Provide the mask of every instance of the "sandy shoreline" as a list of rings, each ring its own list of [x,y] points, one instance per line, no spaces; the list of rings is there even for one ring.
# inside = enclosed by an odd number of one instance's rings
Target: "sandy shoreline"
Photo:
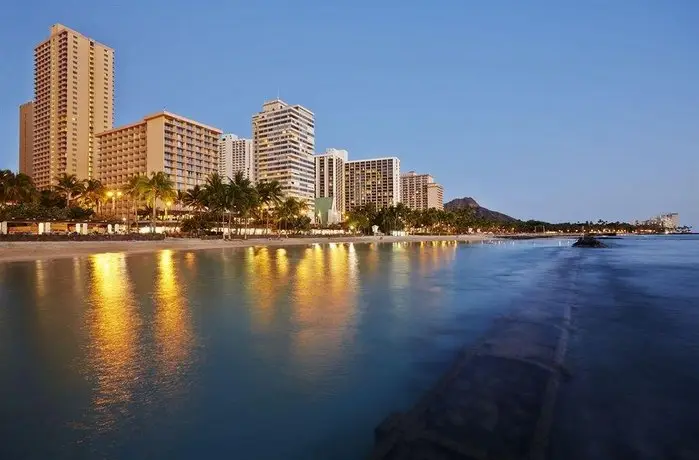
[[[63,242],[0,242],[0,262],[27,261],[87,256],[93,254],[113,252],[132,253],[145,253],[167,249],[179,251],[184,250],[188,251],[227,248],[242,248],[254,246],[291,246],[318,243],[376,243],[438,241],[456,241],[476,243],[491,239],[493,237],[482,235],[464,235],[446,236],[422,236],[380,237],[367,236],[349,237],[317,237],[295,238],[253,238],[246,240],[236,240],[230,241],[169,238],[162,241],[114,241],[80,242],[69,241]]]

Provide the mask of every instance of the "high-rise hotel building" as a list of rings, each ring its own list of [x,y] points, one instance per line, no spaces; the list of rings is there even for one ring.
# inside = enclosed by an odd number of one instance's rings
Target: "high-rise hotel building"
[[[329,200],[328,210],[324,210],[328,215],[326,219],[330,223],[339,222],[345,212],[345,181],[344,170],[345,164],[348,160],[348,152],[345,150],[341,150],[330,148],[323,153],[315,155],[315,194],[316,198],[324,198]]]
[[[312,204],[315,196],[315,165],[313,156],[315,143],[314,132],[314,113],[300,105],[290,105],[281,100],[277,99],[265,103],[261,111],[252,117],[253,149],[255,161],[255,177],[258,182],[277,180],[281,185],[282,190],[287,197],[294,197]]]
[[[64,173],[74,174],[81,179],[96,177],[97,163],[95,134],[113,128],[114,90],[114,50],[60,24],[50,27],[50,37],[36,47],[34,53],[34,77],[35,89],[33,109],[33,119],[32,176],[37,187],[46,188],[51,186],[56,176]]]
[[[245,178],[255,182],[253,149],[252,140],[241,138],[233,134],[223,134],[219,141],[219,151],[218,170],[219,174],[225,178],[232,178],[238,172],[242,172]]]
[[[404,204],[411,209],[422,210],[433,208],[443,210],[443,187],[439,184],[435,183],[433,177],[428,174],[418,174],[413,171],[409,171],[408,173],[401,175],[401,197]]]
[[[140,174],[162,171],[169,175],[177,191],[184,191],[196,185],[203,185],[208,175],[218,170],[219,140],[222,130],[164,111],[144,117],[141,121],[97,134],[99,150],[98,177],[107,188],[117,188],[127,183],[130,177]]]
[[[33,145],[33,112],[34,102],[29,102],[20,105],[19,116],[19,172],[32,177]]]
[[[346,161],[345,166],[345,210],[350,211],[358,207],[373,204],[379,209],[385,207],[397,205],[401,201],[400,188],[400,160],[396,157]]]

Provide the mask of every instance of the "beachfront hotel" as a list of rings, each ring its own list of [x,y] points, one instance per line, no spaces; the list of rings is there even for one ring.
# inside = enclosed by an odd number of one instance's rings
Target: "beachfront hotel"
[[[315,155],[315,195],[316,199],[315,212],[321,223],[326,224],[330,224],[337,223],[342,221],[342,217],[345,212],[345,179],[344,168],[345,164],[348,160],[348,151],[329,148],[323,153]]]
[[[98,177],[107,189],[116,189],[127,183],[130,177],[140,174],[162,171],[169,175],[175,185],[176,191],[184,191],[196,185],[203,185],[208,175],[218,170],[219,146],[220,130],[166,111],[162,111],[145,117],[141,121],[97,134],[99,159],[98,164]]]
[[[400,160],[396,157],[388,157],[374,159],[346,161],[345,166],[345,210],[350,211],[358,207],[373,204],[378,209],[385,207],[397,205],[400,201]]]
[[[33,109],[34,103],[31,101],[24,104],[20,105],[19,112],[19,172],[32,177],[33,146]]]
[[[312,205],[315,197],[315,165],[313,156],[315,144],[315,130],[314,115],[311,111],[300,105],[290,105],[278,99],[264,103],[262,111],[252,116],[253,149],[255,161],[255,177],[257,181],[279,181],[285,196],[301,199]]]
[[[418,174],[413,171],[401,175],[401,197],[402,201],[408,208],[416,210],[426,210],[432,208],[443,210],[443,186],[434,182],[434,178],[428,174]]]
[[[254,161],[252,140],[241,138],[233,134],[223,134],[219,141],[219,151],[218,170],[219,174],[225,178],[232,178],[238,172],[242,172],[245,178],[253,182],[255,181],[254,172]]]
[[[114,91],[114,50],[60,24],[55,24],[50,29],[50,36],[34,49],[34,78],[33,131],[31,148],[26,144],[27,139],[20,137],[20,152],[32,152],[32,176],[37,188],[49,188],[59,174],[75,174],[80,180],[96,177],[97,163],[95,134],[110,129],[113,125]]]

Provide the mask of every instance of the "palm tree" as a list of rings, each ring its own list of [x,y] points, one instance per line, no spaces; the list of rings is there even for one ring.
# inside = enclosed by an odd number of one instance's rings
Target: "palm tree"
[[[185,206],[190,207],[195,213],[199,213],[204,210],[207,206],[207,194],[204,188],[197,184],[192,188],[186,191],[181,193],[178,198],[181,203]]]
[[[83,183],[83,191],[81,194],[82,199],[94,210],[99,213],[104,195],[106,189],[99,179],[86,179]]]
[[[289,223],[305,214],[308,210],[309,205],[308,202],[291,197],[288,197],[275,208],[275,211],[280,227],[283,222],[285,230],[289,227]]]
[[[32,201],[37,194],[36,189],[31,178],[25,174],[21,173],[16,174],[9,170],[0,170],[0,203],[4,206],[9,202],[25,202]]]
[[[280,183],[276,180],[271,181],[261,181],[257,183],[256,187],[258,198],[258,213],[265,218],[265,231],[269,232],[269,218],[270,214],[269,209],[277,206],[282,202],[284,195]]]
[[[66,207],[70,207],[73,198],[78,198],[84,190],[82,182],[73,174],[67,174],[65,173],[54,178],[57,182],[55,189],[56,191],[66,199]]]
[[[206,182],[203,188],[207,205],[210,211],[213,212],[217,219],[217,222],[221,225],[223,219],[223,215],[225,211],[230,209],[233,198],[231,191],[224,182],[223,176],[217,173],[212,173],[207,177]]]
[[[122,188],[122,190],[125,195],[131,202],[131,207],[132,213],[127,213],[128,217],[127,225],[130,230],[131,227],[131,216],[132,214],[136,222],[138,222],[137,208],[138,202],[142,200],[146,188],[148,180],[147,176],[138,174],[130,177],[127,182]]]
[[[238,171],[230,181],[228,185],[234,197],[232,204],[239,218],[243,220],[245,227],[244,238],[247,238],[247,229],[250,213],[258,206],[259,198],[257,190],[252,184],[250,180],[244,176],[243,172]]]
[[[161,171],[157,172],[152,172],[150,178],[144,180],[143,185],[143,196],[152,208],[151,223],[151,229],[152,233],[155,233],[156,221],[156,217],[158,206],[158,200],[166,201],[167,200],[174,200],[176,196],[176,192],[172,181],[167,174]]]

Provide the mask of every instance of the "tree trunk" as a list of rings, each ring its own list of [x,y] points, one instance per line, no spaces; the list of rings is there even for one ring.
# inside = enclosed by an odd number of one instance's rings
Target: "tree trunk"
[[[248,219],[244,217],[244,231],[243,238],[246,239],[247,239],[247,233],[248,223]]]
[[[228,222],[228,239],[231,240],[232,240],[232,222],[233,218],[232,216],[232,212],[229,213]]]
[[[151,228],[151,233],[155,233],[156,231],[156,213],[157,211],[155,198],[152,203],[152,209]]]

